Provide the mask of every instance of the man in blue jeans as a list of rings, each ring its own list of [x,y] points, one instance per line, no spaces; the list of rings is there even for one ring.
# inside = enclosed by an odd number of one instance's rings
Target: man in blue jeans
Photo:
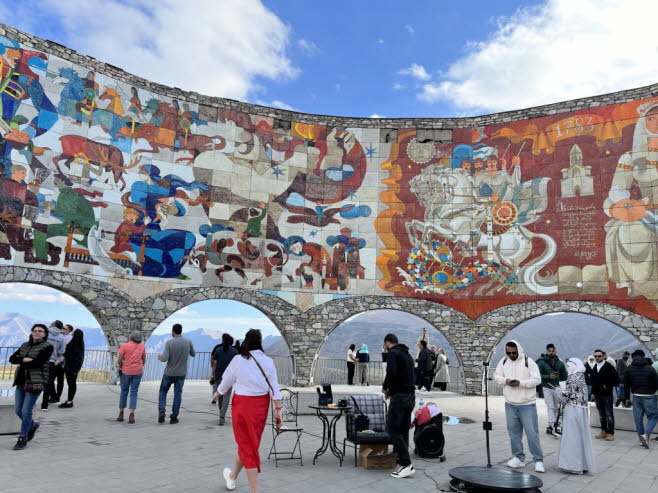
[[[175,424],[179,422],[178,417],[182,396],[182,391],[187,372],[188,360],[190,356],[195,358],[195,351],[192,343],[189,339],[182,337],[182,326],[179,324],[174,324],[172,328],[172,339],[168,340],[162,353],[157,356],[159,360],[167,363],[161,383],[159,393],[159,410],[158,423],[164,423],[165,419],[166,401],[168,392],[172,384],[174,385],[174,396],[171,415],[170,416],[170,424]]]
[[[645,356],[644,351],[638,349],[632,353],[632,362],[624,374],[626,407],[630,405],[630,396],[632,393],[633,399],[632,404],[635,424],[641,445],[646,448],[649,448],[649,438],[655,427],[658,422],[658,405],[656,393],[658,390],[658,376],[650,363]],[[646,414],[648,419],[646,427],[644,425],[644,416]]]
[[[499,384],[504,386],[503,394],[506,402],[505,406],[508,432],[510,439],[513,457],[507,462],[507,466],[514,469],[522,468],[526,465],[522,439],[525,430],[529,448],[535,463],[535,472],[544,473],[543,452],[540,445],[536,404],[536,388],[542,381],[538,366],[534,360],[525,355],[523,349],[517,341],[511,340],[506,343],[505,350],[506,356],[498,363],[493,379]]]

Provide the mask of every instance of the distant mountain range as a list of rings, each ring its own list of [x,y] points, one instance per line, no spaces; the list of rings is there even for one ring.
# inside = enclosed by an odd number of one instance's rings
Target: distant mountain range
[[[43,323],[42,320],[33,319],[22,314],[16,313],[0,313],[0,346],[7,347],[18,347],[24,342],[28,340],[32,326],[37,323]],[[108,350],[107,340],[100,328],[82,327],[77,327],[84,331],[85,346],[87,349]]]
[[[632,335],[618,326],[606,320],[594,316],[578,313],[565,312],[548,316],[537,317],[524,322],[511,331],[498,346],[492,359],[492,366],[496,365],[500,359],[504,357],[504,343],[510,339],[517,339],[528,356],[537,359],[545,352],[545,348],[548,343],[555,344],[558,356],[563,360],[574,357],[585,360],[596,349],[602,349],[615,359],[620,357],[626,349],[631,353],[637,349],[641,349],[650,356],[648,349],[644,346]]]
[[[632,351],[639,348],[648,352],[645,347],[626,331],[603,319],[578,313],[562,313],[530,319],[516,327],[504,340],[518,339],[529,356],[536,359],[544,352],[547,343],[554,343],[562,360],[574,356],[584,359],[599,347],[615,357],[619,357],[624,350]],[[320,358],[345,359],[348,346],[353,343],[359,348],[364,343],[368,346],[372,361],[380,361],[384,335],[390,332],[396,333],[400,341],[411,348],[412,356],[416,354],[416,344],[423,327],[428,327],[430,335],[430,344],[445,348],[452,366],[458,363],[455,353],[443,335],[420,318],[408,313],[391,310],[374,310],[360,315],[343,323],[331,333],[320,350]],[[0,313],[0,347],[16,347],[27,340],[32,325],[40,321],[18,313]],[[208,352],[221,342],[221,331],[200,328],[184,333],[193,343],[198,352]],[[288,346],[280,335],[267,335],[263,341],[264,350],[271,356],[289,356]],[[86,349],[107,350],[107,341],[100,328],[80,327],[85,333]],[[171,334],[152,334],[145,344],[149,352],[161,352]],[[497,348],[492,359],[493,366],[505,355],[502,341]],[[482,354],[482,361],[489,356]]]
[[[185,331],[183,335],[192,341],[196,351],[203,352],[210,352],[216,345],[221,343],[222,331],[218,331],[199,328],[191,331]],[[267,335],[263,340],[263,348],[268,355],[273,356],[289,356],[289,351],[281,336]],[[148,352],[162,352],[167,341],[172,337],[170,333],[164,334],[154,334],[150,336],[146,343],[146,348]]]
[[[320,357],[335,359],[346,359],[348,348],[353,342],[358,350],[365,343],[368,347],[371,361],[381,361],[381,353],[385,335],[389,332],[397,335],[399,342],[408,346],[414,359],[417,353],[416,345],[424,327],[428,328],[430,339],[430,344],[445,349],[451,365],[457,365],[458,361],[453,349],[443,335],[424,320],[414,315],[404,312],[393,310],[375,310],[361,314],[354,318],[343,323],[330,334],[320,351]]]

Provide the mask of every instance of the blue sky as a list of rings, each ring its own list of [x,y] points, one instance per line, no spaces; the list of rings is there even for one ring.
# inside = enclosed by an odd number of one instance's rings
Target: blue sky
[[[621,2],[594,0],[566,0],[441,2],[426,0],[405,3],[389,0],[358,2],[343,0],[310,3],[299,0],[197,0],[193,2],[170,0],[24,0],[20,2],[0,0],[0,21],[71,47],[149,79],[207,94],[320,114],[397,117],[470,115],[515,109],[657,83],[658,67],[653,62],[658,51],[654,22],[658,12],[656,0],[628,0]]]
[[[34,284],[22,283],[2,283],[0,287],[0,313],[19,313],[34,319],[39,319],[48,324],[57,319],[74,326],[87,327],[99,327],[98,323],[90,311],[69,295],[51,288]],[[169,333],[173,324],[180,323],[185,331],[203,328],[217,331],[230,330],[233,335],[241,338],[248,329],[253,328],[260,329],[265,336],[278,334],[276,327],[262,312],[252,306],[231,300],[209,300],[192,304],[180,310],[168,318],[153,333]]]

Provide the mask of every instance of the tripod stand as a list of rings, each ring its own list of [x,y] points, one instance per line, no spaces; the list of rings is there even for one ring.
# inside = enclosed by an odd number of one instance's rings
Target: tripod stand
[[[493,425],[490,419],[488,393],[489,371],[490,361],[484,361],[483,366],[485,405],[485,419],[483,423],[483,429],[485,433],[487,461],[486,467],[468,466],[454,468],[449,471],[451,479],[450,486],[451,490],[463,493],[484,493],[498,491],[510,491],[532,493],[540,493],[539,488],[543,486],[543,482],[535,476],[525,473],[504,469],[493,468],[491,463],[490,442],[490,433],[493,429]]]

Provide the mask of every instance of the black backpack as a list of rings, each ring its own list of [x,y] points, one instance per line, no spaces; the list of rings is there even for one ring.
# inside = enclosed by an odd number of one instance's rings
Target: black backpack
[[[367,363],[368,361],[369,354],[364,352],[359,351],[358,353],[357,351],[357,359],[359,363]]]

